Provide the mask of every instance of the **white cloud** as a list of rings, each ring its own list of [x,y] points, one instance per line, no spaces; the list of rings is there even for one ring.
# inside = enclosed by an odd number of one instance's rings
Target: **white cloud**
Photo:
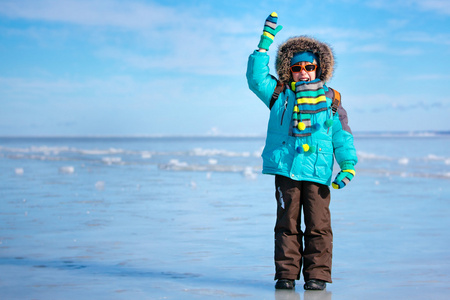
[[[450,45],[450,34],[446,33],[434,33],[418,31],[414,31],[416,32],[406,32],[402,34],[403,35],[399,37],[400,40],[412,42],[424,43],[429,44],[433,44]]]
[[[391,112],[397,111],[401,113],[417,109],[420,110],[441,110],[450,108],[450,102],[448,98],[434,99],[425,101],[422,95],[410,95],[406,94],[398,95],[392,95],[380,93],[380,94],[359,95],[353,94],[346,95],[347,110],[353,110],[359,113],[378,113],[390,111]],[[364,102],[360,100],[364,98]]]
[[[450,74],[445,74],[433,73],[431,74],[425,74],[411,75],[407,75],[405,76],[405,80],[424,81],[449,81],[450,79]]]
[[[381,9],[392,10],[396,10],[408,8],[419,11],[429,11],[437,14],[446,15],[450,15],[450,1],[446,0],[373,0],[367,2],[368,6]]]
[[[183,13],[170,8],[151,3],[146,4],[134,1],[117,1],[99,0],[95,1],[83,0],[45,0],[37,1],[29,0],[21,1],[9,0],[0,2],[0,14],[12,18],[19,18],[33,20],[68,23],[91,26],[114,26],[133,29],[144,29],[157,28],[168,24],[181,23],[180,17]]]
[[[26,19],[36,21],[54,22],[64,24],[72,24],[84,26],[112,27],[138,31],[159,30],[193,30],[192,35],[202,27],[204,32],[221,32],[227,34],[245,34],[249,32],[248,27],[241,25],[252,21],[247,17],[241,18],[237,22],[237,17],[217,18],[212,15],[208,15],[198,7],[183,7],[183,2],[175,6],[164,6],[153,2],[106,0],[43,0],[39,1],[31,0],[18,1],[13,0],[0,1],[0,15],[15,19]]]
[[[37,103],[42,102],[42,104],[55,103],[68,100],[75,102],[80,101],[82,105],[89,103],[106,103],[117,100],[134,99],[144,99],[150,95],[154,95],[155,88],[169,89],[170,83],[163,80],[153,80],[149,82],[139,82],[130,77],[124,76],[111,76],[113,77],[99,79],[91,78],[80,80],[56,79],[4,78],[0,78],[0,93],[2,100],[2,105],[14,105],[15,102],[26,101]],[[85,94],[88,90],[88,95]]]
[[[21,2],[9,1],[0,3],[0,14],[8,17],[51,22],[62,25],[75,25],[72,31],[65,26],[46,28],[26,28],[24,32],[10,32],[10,34],[28,35],[41,44],[45,44],[47,36],[58,37],[58,32],[63,40],[69,40],[66,35],[71,34],[83,37],[83,42],[89,42],[95,45],[95,53],[124,64],[126,66],[139,69],[163,69],[200,74],[232,74],[243,73],[239,66],[245,66],[248,53],[255,48],[258,41],[253,19],[247,16],[242,18],[232,17],[217,18],[210,12],[202,12],[198,7],[167,7],[153,3],[130,1],[77,1],[71,0],[53,1],[49,0],[39,1],[26,0]],[[55,43],[52,38],[47,43]]]
[[[418,5],[421,9],[426,10],[432,11],[437,13],[440,14],[450,15],[450,2],[447,0],[428,0],[424,1],[414,0],[414,4]]]

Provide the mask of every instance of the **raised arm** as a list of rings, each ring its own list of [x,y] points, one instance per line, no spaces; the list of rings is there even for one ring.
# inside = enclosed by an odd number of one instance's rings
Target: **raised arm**
[[[269,74],[270,70],[268,65],[269,61],[269,57],[266,53],[273,41],[276,34],[282,29],[281,25],[277,26],[278,17],[275,11],[266,19],[262,35],[258,45],[258,49],[251,54],[248,61],[246,77],[250,89],[269,107],[271,98],[276,86],[276,79]]]

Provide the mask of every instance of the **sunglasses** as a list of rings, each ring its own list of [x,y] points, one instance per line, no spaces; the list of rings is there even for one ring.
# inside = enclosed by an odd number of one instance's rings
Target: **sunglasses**
[[[294,65],[290,67],[290,70],[294,73],[300,73],[302,70],[303,69],[307,72],[312,72],[316,70],[317,69],[317,65],[315,64],[309,64],[304,66],[298,65]]]

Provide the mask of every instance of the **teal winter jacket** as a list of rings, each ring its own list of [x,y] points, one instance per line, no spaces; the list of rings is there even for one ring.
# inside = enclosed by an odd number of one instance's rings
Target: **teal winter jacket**
[[[294,92],[288,87],[280,95],[270,110],[270,115],[267,132],[266,143],[262,154],[263,162],[263,174],[281,175],[299,181],[309,181],[327,185],[331,185],[334,157],[339,165],[343,162],[357,163],[356,151],[353,144],[353,136],[348,125],[346,112],[341,105],[333,116],[331,108],[332,103],[328,87],[324,83],[323,88],[327,95],[326,102],[328,109],[311,115],[311,123],[320,124],[319,128],[313,131],[311,135],[302,137],[292,135],[292,116],[295,104],[297,100]],[[269,108],[271,99],[278,81],[269,72],[269,57],[267,53],[255,51],[249,58],[246,75],[249,87],[264,103]],[[283,59],[290,60],[289,54],[279,52],[277,59],[277,69],[280,79],[284,79],[283,83],[287,84],[291,75],[286,73],[286,69],[281,66]],[[329,78],[333,72],[322,63],[321,68],[320,79]],[[307,144],[310,151],[297,151],[296,149]],[[333,118],[333,125],[329,127],[325,126],[326,120]]]

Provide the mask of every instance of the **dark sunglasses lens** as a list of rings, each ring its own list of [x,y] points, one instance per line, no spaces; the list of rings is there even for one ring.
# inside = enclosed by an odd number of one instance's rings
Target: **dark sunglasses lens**
[[[301,68],[302,70],[301,66],[295,65],[294,66],[293,65],[291,69],[292,71],[293,72],[301,72]]]
[[[316,66],[314,65],[306,65],[305,68],[306,71],[311,72],[315,70]]]

